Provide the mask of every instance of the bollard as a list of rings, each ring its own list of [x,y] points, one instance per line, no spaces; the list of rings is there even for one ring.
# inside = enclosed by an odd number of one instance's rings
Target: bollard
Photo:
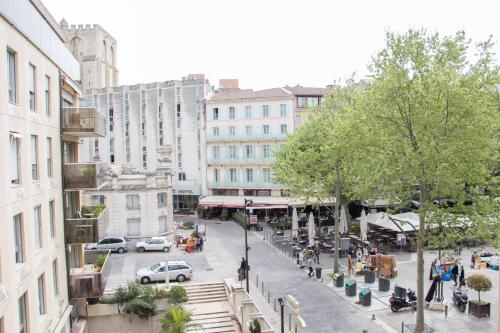
[[[368,330],[367,329],[363,329],[363,333],[368,333]]]
[[[276,299],[274,299],[274,311],[276,311]]]
[[[292,328],[291,326],[292,324],[292,315],[293,314],[289,313],[289,319],[288,317],[289,321],[288,319],[289,326],[288,324],[289,328],[288,328],[290,332]]]
[[[445,317],[447,320],[448,310],[448,305],[445,305]]]
[[[402,320],[401,329],[401,333],[404,333],[404,323]]]
[[[267,300],[269,304],[270,302],[270,292],[268,289]]]
[[[372,320],[376,320],[376,318],[375,314],[372,314]]]
[[[265,295],[264,290],[264,281],[261,282],[262,290],[262,296],[264,296]]]
[[[259,281],[257,273],[256,275],[256,283],[257,287],[259,285]]]

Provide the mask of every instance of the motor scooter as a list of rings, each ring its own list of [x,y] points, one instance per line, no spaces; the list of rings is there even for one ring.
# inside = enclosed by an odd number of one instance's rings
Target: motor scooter
[[[410,289],[408,289],[408,291],[405,296],[401,297],[398,297],[393,294],[389,301],[390,303],[392,312],[397,312],[401,309],[406,308],[412,308],[416,311],[417,302],[417,298],[414,291]]]
[[[465,312],[468,301],[467,290],[465,287],[454,288],[452,299],[454,304],[458,306],[461,312]]]

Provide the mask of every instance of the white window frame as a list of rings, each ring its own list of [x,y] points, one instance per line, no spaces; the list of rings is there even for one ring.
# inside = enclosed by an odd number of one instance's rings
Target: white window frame
[[[43,247],[43,229],[42,212],[41,205],[38,205],[33,208],[33,223],[34,227],[35,245],[35,250],[40,251]]]
[[[127,194],[126,197],[126,205],[128,209],[139,209],[140,207],[140,196],[137,194]]]
[[[18,83],[17,76],[17,52],[7,47],[7,66],[8,78],[7,82],[8,88],[8,97],[9,103],[13,104],[17,104],[17,87]]]

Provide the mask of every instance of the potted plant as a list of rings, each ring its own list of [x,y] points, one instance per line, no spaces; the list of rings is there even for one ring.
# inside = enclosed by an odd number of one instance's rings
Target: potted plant
[[[169,305],[164,316],[161,320],[161,333],[185,333],[189,329],[194,329],[201,326],[196,324],[190,324],[191,318],[191,312],[185,310],[182,306],[178,305]]]
[[[492,283],[490,279],[483,274],[475,273],[467,278],[467,286],[472,289],[478,291],[478,300],[469,300],[469,314],[473,313],[472,314],[478,317],[490,316],[490,303],[488,302],[481,301],[480,296],[480,291],[489,291],[492,287]]]

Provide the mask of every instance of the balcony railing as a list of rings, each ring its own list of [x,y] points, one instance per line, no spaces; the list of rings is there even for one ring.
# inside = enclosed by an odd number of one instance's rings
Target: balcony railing
[[[97,137],[95,136],[104,137],[106,134],[106,119],[104,115],[92,107],[67,107],[63,108],[63,133],[69,134],[81,137]]]
[[[64,186],[65,190],[97,190],[104,186],[107,183],[103,180],[107,170],[107,162],[83,162],[81,163],[64,163],[63,170]]]
[[[99,235],[104,234],[104,230],[106,229],[108,221],[108,210],[106,206],[102,205],[103,206],[82,206],[81,208],[80,217],[76,218],[65,218],[65,230],[66,244],[73,244],[94,243],[99,241]]]
[[[240,135],[221,135],[215,136],[211,134],[207,136],[207,142],[213,142],[234,141],[243,141],[241,142],[248,141],[286,141],[288,138],[287,134],[281,133],[275,133],[273,134],[262,134]]]
[[[107,260],[109,256],[109,250],[102,250],[98,251],[83,251],[83,265],[82,267],[71,265],[69,277],[70,296],[74,299],[81,299],[98,298],[103,295],[105,284],[104,278],[105,272],[108,268]],[[76,248],[71,248],[72,252],[76,250]]]
[[[228,158],[217,158],[209,157],[208,160],[208,164],[218,164],[216,165],[225,164],[233,164],[231,165],[238,164],[272,164],[273,162],[273,158],[271,157],[250,157]]]
[[[234,189],[238,188],[249,189],[274,189],[285,188],[281,185],[270,182],[264,182],[256,180],[252,182],[236,181],[237,182],[226,181],[219,181],[221,182],[209,181],[208,184],[208,188],[219,188]]]

